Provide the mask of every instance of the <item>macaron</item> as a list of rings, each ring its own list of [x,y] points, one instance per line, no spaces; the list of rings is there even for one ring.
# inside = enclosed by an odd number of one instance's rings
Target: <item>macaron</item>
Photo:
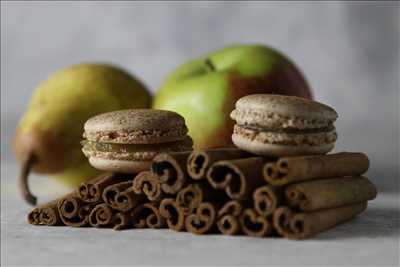
[[[334,109],[322,103],[293,96],[289,96],[265,94],[256,94],[243,97],[236,102],[235,108],[231,113],[231,118],[236,121],[232,138],[233,143],[241,149],[258,155],[274,157],[319,154],[324,154],[333,149],[337,136],[334,124],[338,116]]]
[[[132,109],[111,112],[98,115],[89,119],[84,125],[84,138],[82,151],[88,158],[91,165],[99,170],[127,173],[137,173],[150,168],[151,160],[158,154],[162,152],[179,152],[192,150],[193,144],[191,137],[187,135],[188,130],[185,124],[184,118],[175,112],[161,110],[147,109]]]

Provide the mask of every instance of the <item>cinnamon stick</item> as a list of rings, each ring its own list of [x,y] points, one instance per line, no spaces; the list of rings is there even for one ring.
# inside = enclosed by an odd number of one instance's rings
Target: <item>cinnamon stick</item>
[[[240,225],[239,218],[241,214],[242,210],[242,204],[237,200],[232,200],[228,202],[218,211],[218,215],[217,226],[220,232],[225,235],[234,235],[239,233],[240,231]]]
[[[249,153],[238,149],[233,147],[226,148],[220,148],[205,150],[196,150],[191,153],[188,158],[187,163],[187,171],[190,177],[195,180],[199,180],[205,178],[209,167],[214,163],[221,160],[228,160],[249,157]]]
[[[140,173],[134,178],[132,188],[133,186],[133,191],[137,194],[139,194],[144,193],[148,199],[148,200],[153,201],[157,201],[161,200],[164,196],[161,189],[161,184],[160,182],[151,171],[144,171]]]
[[[85,203],[78,197],[75,194],[68,197],[59,200],[57,205],[60,218],[65,225],[75,227],[80,227],[85,226],[89,224],[89,216],[92,210],[98,203]]]
[[[196,234],[204,234],[213,230],[214,230],[216,221],[217,209],[214,203],[208,202],[202,202],[198,207],[195,212],[186,217],[185,222],[186,231]]]
[[[210,201],[208,200],[218,201],[222,201],[223,197],[219,196],[217,192],[207,183],[192,183],[187,186],[178,192],[176,199],[176,203],[182,210],[185,215],[193,213],[195,209],[199,206],[201,202]]]
[[[126,228],[130,225],[130,221],[129,217],[127,213],[119,212],[113,209],[106,204],[102,203],[96,206],[91,212],[89,216],[89,222],[91,226],[96,227],[107,227],[107,226],[111,227],[115,230],[121,230]]]
[[[242,231],[247,235],[255,237],[261,237],[269,235],[272,233],[272,225],[268,220],[266,217],[257,214],[255,210],[253,209],[245,209],[240,217],[240,223]]]
[[[181,208],[180,209],[176,202],[173,198],[166,198],[161,201],[159,209],[161,216],[166,219],[168,227],[173,230],[177,231],[181,231],[184,230],[185,224],[185,216]]]
[[[162,228],[165,224],[165,219],[161,216],[158,208],[159,204],[160,203],[152,202],[151,203],[147,203],[141,204],[135,208],[131,214],[132,218],[133,224],[136,228]]]
[[[128,211],[134,208],[140,204],[144,200],[144,196],[140,194],[136,194],[133,190],[132,185],[132,181],[126,181],[110,185],[104,189],[102,197],[105,203],[111,207],[117,210],[124,212]]]
[[[273,218],[273,224],[278,233],[283,236],[290,239],[304,239],[341,223],[349,220],[356,216],[365,210],[367,206],[367,202],[363,202],[361,203],[353,204],[336,208],[327,209],[310,212],[301,212],[297,213],[286,207],[279,207],[275,212]]]
[[[285,197],[288,204],[292,207],[299,208],[304,211],[312,211],[320,209],[337,207],[366,201],[374,199],[377,194],[377,189],[366,177],[345,177],[343,178],[333,178],[308,181],[290,185],[285,189]]]
[[[35,225],[43,225],[52,226],[59,225],[62,223],[60,219],[57,207],[58,199],[52,201],[39,206],[33,209],[28,215],[27,220],[28,218],[28,223]]]
[[[91,203],[100,201],[103,193],[104,189],[110,185],[121,182],[130,180],[132,179],[130,175],[122,174],[108,173],[106,172],[87,182],[81,183],[78,189],[78,195],[83,201]]]
[[[257,212],[259,214],[265,217],[272,215],[276,208],[281,204],[283,197],[283,192],[282,188],[269,185],[264,185],[260,187],[259,187],[254,191],[253,196],[254,208]]]
[[[102,227],[110,225],[112,221],[114,214],[113,210],[107,204],[103,203],[96,205],[91,212],[89,216],[89,222],[91,226],[96,227]]]
[[[263,159],[260,157],[249,158],[223,161],[218,161],[211,166],[207,174],[207,178],[211,186],[217,189],[224,189],[229,197],[233,199],[246,199],[256,187],[266,183],[263,180],[261,171],[263,164]]]
[[[113,229],[116,230],[121,230],[125,229],[129,227],[131,223],[130,216],[126,213],[120,212],[116,212],[118,213],[115,213],[113,218],[112,221]]]
[[[296,182],[312,179],[351,176],[358,176],[366,172],[369,166],[369,159],[364,153],[354,153],[342,152],[340,153],[325,155],[319,155],[281,158],[276,162],[270,162],[265,164],[263,168],[263,176],[266,181],[273,185],[284,185]]]
[[[153,162],[151,166],[152,171],[160,182],[162,191],[168,194],[176,194],[185,184],[187,179],[186,168],[186,162],[190,152],[176,152],[174,153],[162,153],[153,158]]]
[[[49,225],[47,226],[61,225],[63,224],[62,220],[61,220],[58,208],[58,204],[61,200],[66,199],[68,199],[72,197],[77,196],[77,192],[75,190],[65,195],[47,203],[45,203],[33,209],[28,215],[27,220],[28,218],[28,223],[35,225]]]

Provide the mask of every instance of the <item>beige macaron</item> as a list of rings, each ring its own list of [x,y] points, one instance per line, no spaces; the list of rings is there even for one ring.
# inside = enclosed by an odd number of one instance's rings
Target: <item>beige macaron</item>
[[[147,109],[131,109],[111,112],[98,115],[88,120],[84,126],[84,138],[82,151],[88,158],[91,165],[98,169],[108,171],[128,173],[135,173],[149,169],[153,157],[162,152],[179,152],[192,150],[193,142],[191,138],[187,134],[188,131],[183,117],[174,112],[161,110]]]
[[[326,153],[333,149],[337,136],[334,124],[338,116],[335,110],[328,106],[318,102],[297,97],[290,96],[263,94],[247,95],[236,102],[236,107],[231,114],[231,118],[235,120],[234,132],[232,136],[232,141],[237,147],[255,154],[274,157],[297,155],[320,154]]]

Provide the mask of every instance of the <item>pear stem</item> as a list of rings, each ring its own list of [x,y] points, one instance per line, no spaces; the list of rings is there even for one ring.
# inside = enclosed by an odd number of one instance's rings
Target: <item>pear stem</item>
[[[215,67],[209,58],[208,57],[205,61],[206,66],[207,70],[211,71],[215,71]]]
[[[37,199],[30,191],[28,182],[28,178],[30,171],[32,167],[37,161],[37,157],[31,152],[27,156],[23,162],[19,179],[19,185],[20,191],[21,191],[26,202],[32,205],[36,205],[37,201]]]

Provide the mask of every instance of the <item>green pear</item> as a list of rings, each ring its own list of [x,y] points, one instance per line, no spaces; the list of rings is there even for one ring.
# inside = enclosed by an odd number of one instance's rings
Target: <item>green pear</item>
[[[45,174],[50,174],[62,181],[74,186],[93,177],[98,172],[89,165],[81,150],[80,142],[82,138],[83,126],[87,119],[97,114],[115,110],[131,108],[146,108],[150,106],[151,96],[145,86],[135,78],[123,70],[110,65],[100,64],[81,64],[72,66],[57,72],[37,87],[33,95],[27,110],[21,119],[17,128],[14,143],[14,150],[17,158],[22,164],[20,183],[26,200],[32,203],[36,202],[36,198],[30,193],[27,183],[27,178],[30,171]]]
[[[159,89],[153,103],[153,108],[175,111],[183,116],[189,129],[189,135],[194,139],[194,147],[199,149],[228,146],[232,146],[231,137],[233,129],[233,122],[229,116],[234,107],[236,101],[243,96],[250,94],[261,93],[292,95],[307,98],[312,98],[311,90],[302,74],[290,60],[281,53],[271,48],[259,45],[238,45],[225,48],[185,63],[179,67],[167,77]]]

